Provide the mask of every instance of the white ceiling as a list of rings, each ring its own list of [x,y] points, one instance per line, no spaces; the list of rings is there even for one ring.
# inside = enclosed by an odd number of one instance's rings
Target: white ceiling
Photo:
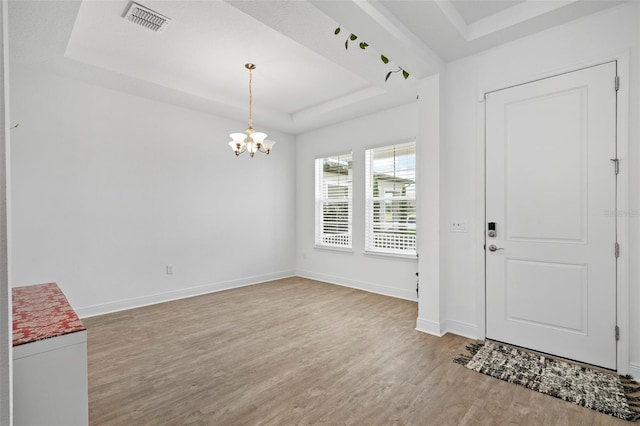
[[[470,0],[450,0],[467,25],[471,24],[479,20],[498,13],[518,4],[526,2],[523,0],[488,0],[484,1]]]
[[[254,75],[254,123],[259,130],[278,130],[294,134],[415,100],[419,80],[437,72],[445,63],[622,3],[616,0],[388,0],[376,1],[348,0],[240,0],[214,1],[138,0],[140,4],[172,19],[163,32],[154,33],[122,18],[131,2],[127,0],[51,0],[45,1],[11,0],[9,4],[9,35],[11,62],[49,68],[54,72],[91,83],[247,122],[248,73],[243,64],[251,61],[257,65]],[[385,74],[399,65],[412,74],[406,81],[397,73],[384,82]],[[360,37],[345,50],[344,43],[351,31]],[[393,62],[386,65],[379,60],[382,52]],[[370,45],[362,51],[357,45],[362,39]],[[333,32],[339,24],[342,30],[336,37]]]

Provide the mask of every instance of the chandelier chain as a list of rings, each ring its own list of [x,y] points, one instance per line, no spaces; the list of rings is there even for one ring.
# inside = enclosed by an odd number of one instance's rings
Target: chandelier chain
[[[253,130],[252,108],[252,78],[253,68],[249,66],[249,123],[248,121],[249,126],[248,130]]]
[[[276,141],[271,140],[266,140],[267,134],[260,132],[256,132],[253,126],[253,70],[257,67],[252,63],[248,63],[244,66],[249,72],[249,108],[248,127],[244,133],[231,133],[230,136],[233,139],[228,144],[234,152],[237,157],[244,152],[248,152],[251,157],[258,151],[268,155]]]

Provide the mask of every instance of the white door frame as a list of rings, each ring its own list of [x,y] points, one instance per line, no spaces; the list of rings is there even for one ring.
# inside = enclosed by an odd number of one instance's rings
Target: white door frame
[[[629,138],[628,134],[629,124],[629,49],[617,55],[593,58],[579,63],[575,63],[555,69],[520,77],[518,81],[506,81],[502,84],[491,87],[478,85],[476,95],[478,101],[476,109],[477,124],[476,150],[477,156],[476,193],[485,195],[485,115],[484,94],[493,91],[593,66],[607,62],[617,61],[617,73],[620,78],[620,86],[617,96],[617,152],[620,163],[620,171],[617,182],[617,240],[620,245],[620,256],[618,260],[617,283],[617,324],[620,329],[620,339],[617,344],[617,370],[619,374],[627,374],[629,369],[629,242],[628,234],[629,225]],[[476,268],[478,327],[478,339],[486,339],[486,306],[485,235],[486,220],[485,215],[485,196],[477,198],[476,209],[476,225],[475,244],[478,255]]]

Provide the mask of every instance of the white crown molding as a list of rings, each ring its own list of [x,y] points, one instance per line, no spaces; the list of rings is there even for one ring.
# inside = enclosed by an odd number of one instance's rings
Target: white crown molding
[[[459,13],[458,11],[450,0],[436,0],[435,3],[453,26],[459,33],[463,39],[468,40],[468,27],[465,21]]]
[[[580,0],[535,1],[529,0],[477,21],[467,26],[467,35],[466,40],[470,41],[490,35],[533,19],[542,16],[569,5]]]
[[[452,25],[459,33],[464,40],[468,42],[493,34],[522,23],[544,15],[574,3],[580,0],[571,0],[539,1],[529,0],[511,7],[470,24],[466,23],[451,1],[452,0],[436,0],[436,4]]]

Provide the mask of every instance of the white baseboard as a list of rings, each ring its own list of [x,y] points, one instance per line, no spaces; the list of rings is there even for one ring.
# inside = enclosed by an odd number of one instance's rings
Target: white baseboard
[[[211,284],[155,294],[85,307],[74,309],[80,318],[84,318],[141,307],[205,294],[262,283],[269,281],[290,277],[295,275],[294,271],[282,271],[273,273],[243,278]]]
[[[628,373],[629,375],[633,376],[636,381],[640,381],[640,364],[632,363],[629,364]]]
[[[478,339],[480,334],[478,328],[478,326],[468,323],[450,320],[446,320],[445,323],[445,329],[446,333],[450,333],[458,335],[472,339]]]
[[[416,324],[416,330],[440,337],[448,333],[454,334],[473,339],[478,339],[478,326],[468,323],[450,320],[447,320],[443,322],[439,322],[418,318]]]
[[[383,295],[402,299],[417,302],[417,299],[415,291],[402,289],[364,282],[331,275],[307,271],[298,270],[295,275],[305,278],[356,289]]]
[[[416,322],[416,330],[432,335],[439,337],[443,337],[446,331],[442,332],[441,324],[438,322],[428,320],[420,318],[418,318]]]

